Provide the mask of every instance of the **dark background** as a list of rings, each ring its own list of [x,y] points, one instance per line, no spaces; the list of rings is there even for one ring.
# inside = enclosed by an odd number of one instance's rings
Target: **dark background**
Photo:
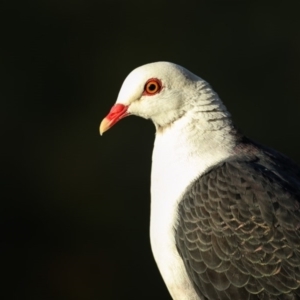
[[[150,173],[154,128],[150,122],[135,117],[127,118],[100,138],[98,131],[98,125],[115,101],[122,82],[131,70],[143,64],[161,60],[171,61],[184,66],[210,82],[230,110],[236,123],[247,135],[300,161],[300,135],[299,131],[300,103],[300,27],[299,8],[289,2],[282,4],[236,1],[140,1],[44,0],[40,1],[2,1],[0,13],[0,50],[1,192],[0,238],[1,274],[5,279],[1,281],[0,297],[4,299],[62,299],[67,300],[170,299],[152,256],[149,239]]]

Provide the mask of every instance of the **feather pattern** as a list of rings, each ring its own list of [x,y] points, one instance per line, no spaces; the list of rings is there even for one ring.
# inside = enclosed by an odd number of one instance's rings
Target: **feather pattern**
[[[200,299],[300,299],[300,174],[299,168],[286,157],[272,150],[258,146],[245,138],[236,148],[236,157],[225,161],[209,170],[190,185],[178,207],[178,222],[175,234],[177,249],[184,262],[189,277]]]

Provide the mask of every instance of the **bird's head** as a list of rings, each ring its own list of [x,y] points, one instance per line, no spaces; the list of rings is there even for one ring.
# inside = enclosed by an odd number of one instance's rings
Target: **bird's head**
[[[130,115],[136,115],[147,119],[151,119],[157,128],[163,128],[171,124],[181,117],[189,108],[189,101],[194,97],[191,91],[195,91],[200,82],[204,81],[184,68],[175,64],[167,62],[158,62],[144,65],[134,70],[128,75],[123,84],[119,93],[116,103],[112,108],[108,115],[104,118],[100,125],[100,133],[101,135],[115,124],[121,119]]]

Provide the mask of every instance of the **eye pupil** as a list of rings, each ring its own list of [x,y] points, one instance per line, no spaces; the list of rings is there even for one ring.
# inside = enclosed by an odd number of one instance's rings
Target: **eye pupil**
[[[152,84],[154,83],[150,84],[148,88],[150,91],[154,91],[156,88],[157,87],[156,84]]]

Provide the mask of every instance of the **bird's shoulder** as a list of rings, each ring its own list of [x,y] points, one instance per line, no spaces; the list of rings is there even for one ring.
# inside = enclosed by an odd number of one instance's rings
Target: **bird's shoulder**
[[[300,167],[297,163],[287,156],[280,152],[273,149],[260,144],[244,136],[241,141],[237,144],[237,148],[241,150],[241,154],[250,152],[254,153],[254,159],[251,159],[250,155],[249,164],[254,160],[263,166],[271,170],[279,176],[284,180],[291,183],[291,184],[296,183],[296,186],[300,180]]]

